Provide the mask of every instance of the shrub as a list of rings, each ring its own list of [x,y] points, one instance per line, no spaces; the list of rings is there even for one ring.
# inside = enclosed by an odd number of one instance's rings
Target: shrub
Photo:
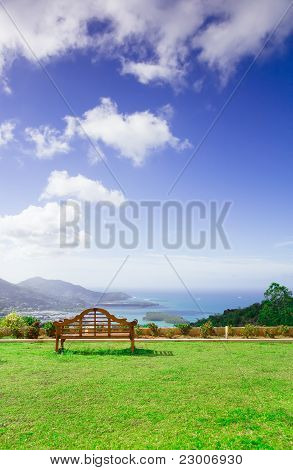
[[[243,333],[242,333],[245,338],[248,338],[257,336],[257,328],[252,324],[248,323],[244,326],[243,331]]]
[[[0,338],[6,337],[7,336],[11,336],[11,330],[8,328],[4,326],[0,326]]]
[[[37,321],[38,321],[38,319],[32,316],[22,316],[22,318],[24,322],[27,326],[31,326],[32,325]]]
[[[214,332],[213,326],[211,321],[208,321],[201,325],[200,329],[200,333],[202,338],[207,338],[213,334]]]
[[[172,338],[176,335],[176,329],[174,328],[170,328],[168,329],[167,330],[165,335],[167,336],[165,337]]]
[[[184,335],[188,335],[190,332],[192,328],[193,327],[189,324],[187,323],[185,324],[178,324],[174,325],[179,329],[181,334]]]
[[[31,325],[32,326],[28,326],[24,327],[23,332],[25,338],[32,339],[37,339],[39,335],[39,328],[35,326]]]
[[[47,336],[50,337],[54,337],[55,335],[56,330],[55,325],[51,322],[50,321],[43,324],[43,329],[44,329]]]
[[[155,323],[150,323],[146,326],[150,329],[151,333],[151,335],[157,337],[160,335],[160,330],[157,324]]]
[[[143,330],[140,325],[136,325],[135,328],[135,334],[137,337],[141,337],[143,334],[144,333]]]
[[[276,330],[275,330],[271,328],[266,328],[265,331],[265,337],[271,338],[275,338],[276,334]]]
[[[23,338],[24,332],[24,327],[16,327],[14,326],[10,328],[11,336],[14,338],[18,338],[16,339]]]
[[[280,334],[280,335],[285,336],[289,336],[289,327],[286,325],[281,325],[279,330]]]
[[[19,329],[20,329],[25,326],[25,323],[22,317],[15,312],[11,312],[11,313],[7,315],[3,318],[1,322],[2,326],[6,327],[12,330]]]
[[[232,337],[235,336],[235,332],[232,325],[228,325],[228,336]]]

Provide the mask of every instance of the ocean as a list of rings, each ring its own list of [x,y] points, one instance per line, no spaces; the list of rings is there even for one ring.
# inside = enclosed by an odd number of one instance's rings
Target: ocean
[[[143,318],[147,312],[164,312],[181,316],[190,322],[196,321],[209,315],[223,313],[224,309],[233,308],[246,307],[256,302],[260,302],[263,298],[263,292],[232,291],[228,292],[191,292],[192,298],[186,291],[172,292],[146,292],[138,291],[133,294],[136,298],[150,301],[160,305],[158,307],[136,308],[127,308],[124,312],[121,307],[117,308],[110,308],[114,314],[124,316],[130,320],[137,319],[140,324],[145,324],[150,321]],[[163,321],[154,321],[161,326],[169,326],[171,325]]]
[[[137,291],[130,294],[139,301],[144,300],[153,302],[158,305],[154,307],[137,307],[109,306],[108,310],[115,315],[119,317],[125,317],[130,321],[137,319],[141,325],[151,322],[143,317],[149,312],[162,312],[183,317],[189,322],[193,322],[212,314],[218,314],[229,308],[236,308],[248,306],[263,299],[263,292],[258,292],[244,291],[214,292],[210,291],[191,293],[192,297],[186,291],[150,292]],[[81,312],[74,311],[73,313],[60,311],[50,312],[40,311],[33,314],[43,319],[41,320],[56,320],[60,318],[69,318]],[[164,321],[159,321],[154,321],[160,326],[171,326],[171,324]]]

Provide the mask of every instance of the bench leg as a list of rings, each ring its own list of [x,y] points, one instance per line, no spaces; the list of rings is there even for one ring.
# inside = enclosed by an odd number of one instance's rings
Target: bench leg
[[[135,337],[134,332],[134,328],[131,328],[130,334],[131,348],[131,352],[133,353],[135,349],[134,340]]]
[[[67,340],[62,338],[61,341],[61,349],[63,352],[64,348],[64,342]]]
[[[130,329],[130,335],[129,335],[131,343],[131,352],[133,353],[135,349],[134,340],[135,337],[134,326],[131,326]]]
[[[56,336],[55,347],[55,351],[58,352],[59,350],[59,336]]]

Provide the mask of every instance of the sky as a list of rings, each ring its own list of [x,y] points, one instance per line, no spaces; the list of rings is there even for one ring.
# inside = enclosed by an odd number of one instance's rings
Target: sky
[[[288,0],[216,0],[212,1],[192,0],[109,1],[41,0],[5,0],[0,5],[0,243],[1,262],[0,277],[14,283],[33,276],[65,280],[93,288],[163,290],[183,290],[185,284],[191,290],[265,289],[270,282],[279,281],[293,288],[292,159],[293,9]],[[85,200],[93,204],[102,201],[111,201],[117,209],[126,201],[176,201],[184,205],[191,201],[201,201],[209,212],[210,202],[215,201],[220,208],[227,200],[233,203],[224,223],[230,249],[219,242],[215,250],[208,242],[202,249],[190,249],[184,244],[176,249],[166,249],[160,242],[160,214],[156,215],[154,249],[148,249],[145,242],[147,223],[142,212],[138,221],[140,245],[128,251],[117,243],[112,249],[100,249],[93,242],[91,247],[60,248],[60,200],[77,200],[83,209]],[[81,223],[81,241],[86,229]],[[91,235],[94,240],[94,220]]]

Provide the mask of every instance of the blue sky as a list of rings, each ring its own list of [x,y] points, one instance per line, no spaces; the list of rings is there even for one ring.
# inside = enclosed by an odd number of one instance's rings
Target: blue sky
[[[23,1],[4,2],[8,11],[0,10],[0,22],[4,32],[0,39],[0,68],[2,87],[0,97],[0,218],[2,262],[0,277],[15,282],[34,275],[63,279],[99,288],[106,287],[126,256],[131,255],[111,288],[180,289],[180,283],[162,256],[166,251],[160,248],[148,252],[141,248],[128,253],[118,247],[110,251],[76,249],[63,253],[58,247],[59,200],[69,198],[85,199],[85,193],[98,181],[96,201],[101,197],[101,190],[117,204],[123,187],[126,200],[166,200],[170,198],[184,203],[191,200],[224,202],[232,200],[233,206],[225,224],[232,250],[208,249],[194,251],[184,248],[168,254],[182,277],[190,288],[213,289],[262,289],[273,279],[293,286],[292,248],[293,244],[292,203],[292,38],[290,34],[292,15],[288,1],[272,2],[231,1],[199,2],[150,2],[150,12],[139,2],[103,6],[102,2],[85,2],[83,10],[76,1],[70,10],[65,0],[55,0],[50,10],[39,2],[33,18],[27,16]],[[283,18],[264,50],[247,75],[201,148],[169,195],[169,189],[217,114],[282,17]],[[77,123],[76,115],[104,157],[116,180],[101,161],[97,161]],[[70,110],[25,46],[24,37],[69,104]],[[66,170],[66,192],[59,175]],[[12,17],[23,34],[21,38],[11,23]],[[74,178],[82,174],[83,193],[81,197],[80,182]],[[50,196],[41,198],[50,182]],[[27,1],[27,8],[36,6],[36,2]]]

